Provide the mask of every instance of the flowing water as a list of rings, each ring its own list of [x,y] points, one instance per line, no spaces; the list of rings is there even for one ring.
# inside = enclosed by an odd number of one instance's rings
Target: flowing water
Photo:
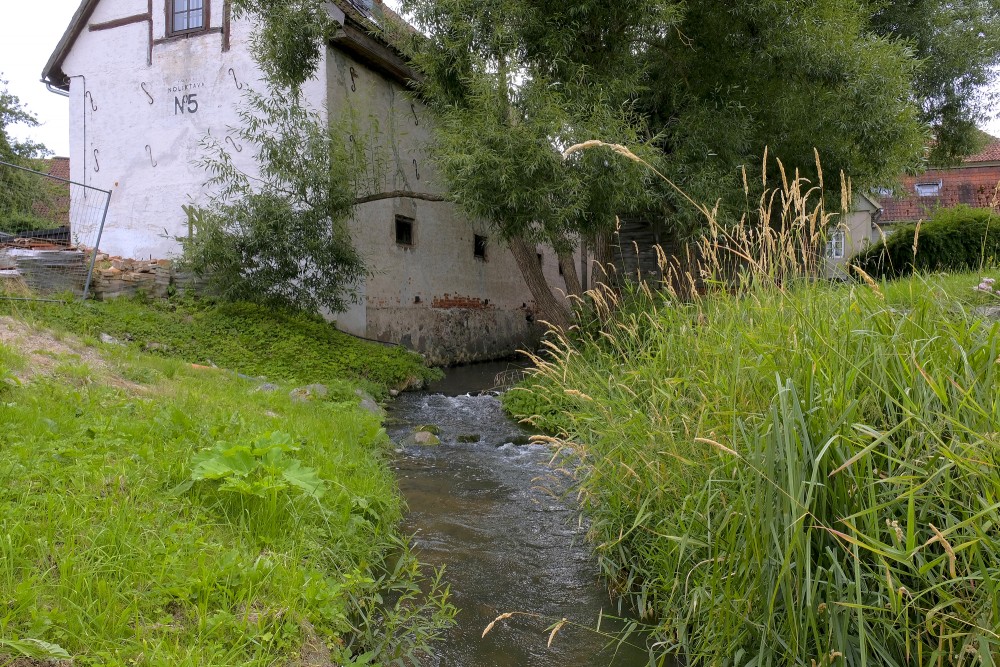
[[[404,530],[413,535],[417,554],[424,563],[446,567],[445,579],[450,583],[454,604],[460,609],[456,626],[440,649],[438,667],[633,667],[647,664],[646,652],[634,647],[608,647],[608,637],[567,624],[547,647],[550,626],[563,617],[586,628],[595,628],[602,614],[617,615],[617,608],[603,586],[571,500],[550,492],[561,484],[548,464],[552,454],[546,447],[526,443],[529,433],[505,416],[496,395],[475,393],[492,385],[494,376],[506,366],[482,365],[453,372],[429,392],[403,395],[392,404],[389,434],[400,443],[419,425],[432,424],[440,428],[440,446],[403,446],[396,463],[400,487],[410,507]],[[482,632],[500,613],[522,612],[501,622],[483,639]],[[601,630],[619,628],[604,618]]]

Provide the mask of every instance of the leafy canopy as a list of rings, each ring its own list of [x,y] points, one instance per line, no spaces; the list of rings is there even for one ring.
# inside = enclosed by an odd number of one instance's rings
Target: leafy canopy
[[[425,34],[412,36],[404,48],[424,77],[418,91],[436,114],[434,157],[448,180],[452,198],[474,217],[488,220],[504,238],[529,237],[565,248],[574,235],[610,228],[616,213],[625,213],[643,201],[647,177],[637,166],[602,150],[564,160],[560,152],[570,145],[595,138],[639,147],[647,134],[642,118],[635,112],[632,98],[640,73],[632,46],[648,32],[660,29],[673,17],[669,3],[630,0],[610,6],[599,2],[562,3],[521,0],[408,0],[403,7]]]
[[[33,159],[45,157],[51,153],[42,144],[29,140],[19,140],[9,135],[9,127],[16,125],[35,127],[39,125],[37,117],[26,108],[19,98],[8,90],[8,82],[0,76],[0,161],[30,167]],[[31,216],[33,202],[44,197],[40,182],[21,171],[0,165],[0,228],[9,229],[23,222],[23,218]],[[17,216],[18,222],[11,222]]]
[[[867,6],[855,0],[763,0],[741,1],[688,0],[682,23],[644,49],[646,84],[640,94],[641,105],[660,134],[661,169],[698,201],[722,200],[722,213],[737,216],[746,206],[743,171],[747,170],[752,202],[762,189],[764,149],[781,160],[790,174],[796,170],[818,184],[815,150],[833,182],[842,171],[858,189],[893,181],[905,168],[914,167],[929,136],[921,124],[911,87],[918,65],[905,43],[872,33]],[[700,216],[675,193],[667,190],[665,197],[678,220],[697,228]],[[776,166],[770,166],[770,183],[779,179]]]
[[[951,164],[979,150],[984,140],[975,127],[989,118],[990,109],[995,106],[997,95],[985,93],[993,78],[992,73],[1000,64],[1000,3],[996,0],[874,0],[870,5],[872,13],[871,26],[878,34],[902,41],[911,49],[918,65],[913,81],[913,95],[919,106],[921,122],[932,128],[936,139],[929,158],[932,164]]]

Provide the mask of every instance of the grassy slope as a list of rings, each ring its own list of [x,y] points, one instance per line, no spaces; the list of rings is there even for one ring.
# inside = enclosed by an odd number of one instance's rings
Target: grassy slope
[[[698,664],[737,664],[760,655],[763,664],[828,664],[834,652],[846,664],[905,664],[911,654],[918,664],[950,664],[973,652],[998,656],[996,589],[991,582],[1000,576],[1000,545],[991,526],[1000,519],[998,462],[1000,325],[976,320],[973,307],[1000,304],[1000,299],[972,291],[980,274],[915,278],[882,287],[884,299],[866,287],[811,286],[784,295],[771,290],[743,298],[716,296],[688,306],[649,303],[623,312],[602,331],[595,329],[558,348],[553,362],[504,398],[509,410],[565,437],[583,462],[580,491],[603,566],[639,604],[642,612],[659,619],[659,638]],[[956,556],[954,573],[943,547],[923,544],[934,537],[931,523],[946,532]]]
[[[452,613],[432,584],[430,597],[419,593],[417,565],[395,530],[402,507],[387,461],[389,443],[376,417],[360,409],[351,390],[358,379],[394,384],[425,373],[417,359],[383,347],[340,338],[303,320],[271,317],[251,309],[155,308],[125,302],[114,304],[16,307],[32,319],[88,333],[133,334],[134,346],[97,345],[58,334],[47,347],[42,333],[24,346],[0,346],[0,601],[0,640],[31,638],[59,643],[82,665],[266,665],[347,664],[352,653],[383,661],[422,647]],[[256,391],[259,384],[222,371],[193,369],[188,354],[201,340],[219,365],[299,383],[325,381],[334,385],[329,400],[298,403],[288,397],[291,383],[272,393]],[[225,460],[241,472],[220,480],[193,480],[198,453],[217,445],[235,458]],[[135,348],[152,337],[182,359],[140,353]],[[289,478],[312,480],[322,487],[291,485]],[[376,603],[392,588],[397,605]],[[70,345],[77,351],[50,351]]]
[[[137,349],[155,348],[153,354],[201,364],[212,364],[248,375],[265,377],[270,381],[335,383],[345,380],[363,383],[376,394],[392,387],[402,388],[436,376],[437,371],[424,367],[416,356],[400,348],[371,344],[338,331],[330,325],[315,318],[271,311],[248,304],[216,305],[191,299],[146,302],[138,299],[120,299],[107,302],[75,302],[63,304],[0,301],[0,315],[7,314],[51,328],[75,333],[93,341],[102,333],[110,335]]]

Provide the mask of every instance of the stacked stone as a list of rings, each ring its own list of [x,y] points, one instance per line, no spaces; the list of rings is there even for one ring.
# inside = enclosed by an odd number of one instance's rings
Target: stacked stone
[[[154,298],[166,298],[173,279],[173,272],[170,260],[137,260],[98,254],[96,261],[91,289],[95,299],[106,300],[126,296],[133,296],[142,293]]]

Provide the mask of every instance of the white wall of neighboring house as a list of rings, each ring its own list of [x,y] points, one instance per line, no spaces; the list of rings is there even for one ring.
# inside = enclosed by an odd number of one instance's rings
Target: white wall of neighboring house
[[[240,146],[230,128],[237,125],[242,87],[266,88],[248,47],[253,27],[248,20],[231,19],[229,35],[223,34],[225,1],[212,0],[208,33],[166,39],[165,0],[100,0],[64,57],[61,68],[70,83],[72,180],[113,191],[100,250],[132,259],[168,259],[180,251],[177,238],[188,234],[188,221],[182,205],[207,203],[206,171],[197,163],[205,151],[198,145],[208,133],[221,141],[231,136],[230,152],[237,166],[254,174],[253,146]],[[346,312],[331,317],[345,332],[404,345],[425,353],[432,362],[448,363],[498,357],[518,350],[537,330],[531,325],[533,302],[511,253],[484,224],[468,220],[453,204],[396,197],[358,206],[350,223],[352,239],[373,273],[359,289],[360,301]],[[331,46],[326,52],[314,78],[303,87],[303,101],[351,138],[369,147],[373,191],[405,190],[441,194],[445,187],[428,156],[432,121],[399,80],[346,50]],[[565,288],[553,252],[541,249],[543,269],[555,292]],[[415,243],[408,247],[396,243],[395,216],[413,219]],[[474,235],[489,238],[486,260],[474,256]],[[342,11],[327,3],[337,20],[344,19]],[[152,16],[152,20],[128,21],[141,15]]]

